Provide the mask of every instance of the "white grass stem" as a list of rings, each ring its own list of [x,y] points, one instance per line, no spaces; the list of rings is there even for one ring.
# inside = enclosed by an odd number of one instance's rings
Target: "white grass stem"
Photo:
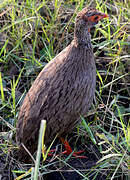
[[[44,120],[42,120],[41,123],[39,135],[38,146],[37,155],[35,165],[34,176],[34,180],[37,180],[38,179],[38,175],[40,160],[41,156],[42,144],[42,137],[45,132],[46,125],[46,121]]]

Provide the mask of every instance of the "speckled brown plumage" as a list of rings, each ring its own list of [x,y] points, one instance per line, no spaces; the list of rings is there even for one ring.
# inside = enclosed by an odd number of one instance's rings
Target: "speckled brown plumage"
[[[86,18],[98,14],[102,14],[96,10],[84,8],[77,16],[75,25],[74,38],[70,45],[68,46],[52,60],[45,66],[34,82],[32,86],[27,94],[25,98],[22,106],[20,110],[18,119],[17,128],[17,141],[19,145],[22,143],[33,153],[36,149],[38,134],[39,129],[41,120],[44,119],[47,121],[47,126],[45,136],[45,144],[50,143],[54,138],[57,133],[60,136],[67,134],[70,130],[74,128],[77,123],[80,122],[80,115],[85,115],[90,107],[93,100],[95,90],[96,78],[96,70],[92,47],[90,34],[88,29],[98,22],[91,22]]]

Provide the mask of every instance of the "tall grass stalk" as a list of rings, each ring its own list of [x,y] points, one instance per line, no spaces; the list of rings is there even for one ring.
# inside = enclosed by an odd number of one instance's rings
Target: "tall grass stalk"
[[[37,180],[38,179],[39,169],[41,155],[42,147],[42,142],[44,138],[44,136],[43,136],[45,133],[46,125],[46,121],[44,120],[42,120],[41,123],[39,135],[38,145],[37,154],[35,166],[34,176],[34,180]]]

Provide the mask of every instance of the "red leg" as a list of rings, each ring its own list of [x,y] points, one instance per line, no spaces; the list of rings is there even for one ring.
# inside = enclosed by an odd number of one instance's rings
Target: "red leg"
[[[72,150],[68,142],[69,141],[67,141],[60,137],[60,139],[64,145],[66,150],[63,152],[61,153],[68,155],[70,155],[72,152]],[[85,156],[80,156],[79,154],[83,153],[85,150],[81,150],[83,151],[73,152],[72,156],[73,155],[74,157],[81,158],[88,158]]]
[[[53,154],[51,154],[57,150],[55,149],[53,149],[49,151],[48,156],[53,156]]]

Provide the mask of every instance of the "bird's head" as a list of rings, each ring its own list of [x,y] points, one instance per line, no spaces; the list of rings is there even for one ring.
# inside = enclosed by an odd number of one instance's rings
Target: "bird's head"
[[[97,24],[100,20],[104,18],[108,18],[108,15],[101,12],[95,9],[91,8],[84,8],[83,10],[79,12],[76,18],[76,25],[80,27],[79,28],[83,29],[82,28],[88,29],[88,31],[90,31],[90,27],[91,28]]]
[[[100,20],[104,18],[108,18],[108,15],[101,12],[95,9],[91,8],[84,8],[83,10],[78,13],[76,19],[75,24],[74,35],[74,39],[77,45],[78,44],[84,44],[84,45],[86,44],[90,46],[90,49],[92,49],[91,44],[91,40],[90,29],[97,24]]]

